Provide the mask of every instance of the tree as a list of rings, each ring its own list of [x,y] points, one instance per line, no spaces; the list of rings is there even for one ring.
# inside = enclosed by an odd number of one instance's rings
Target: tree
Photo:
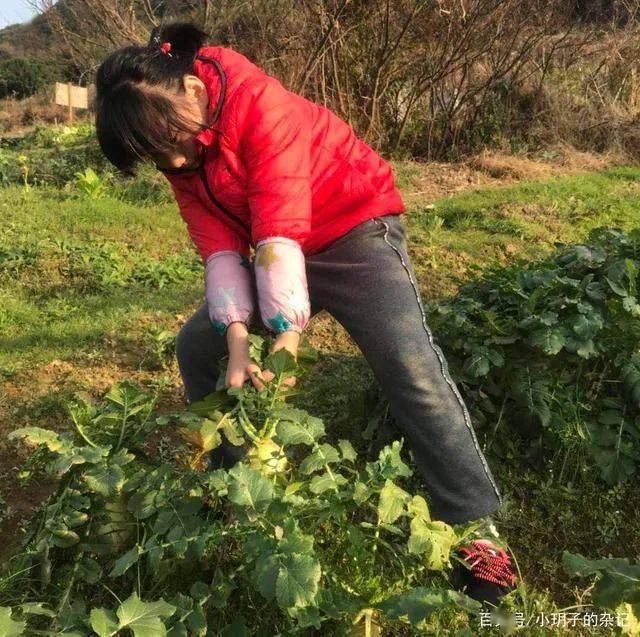
[[[0,60],[0,98],[13,97],[20,99],[30,96],[54,81],[59,75],[59,69],[36,59],[35,58],[12,58]]]

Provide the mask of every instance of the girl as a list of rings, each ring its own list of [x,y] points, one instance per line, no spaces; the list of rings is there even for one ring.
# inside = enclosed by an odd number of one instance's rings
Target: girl
[[[296,355],[300,335],[313,315],[325,308],[346,328],[363,352],[385,394],[427,486],[435,516],[449,523],[461,523],[492,514],[501,504],[498,489],[475,437],[467,408],[448,371],[448,364],[427,325],[415,276],[407,251],[405,227],[400,217],[405,208],[388,163],[357,137],[351,127],[328,109],[291,92],[235,50],[218,46],[204,47],[205,34],[190,24],[175,24],[155,31],[148,46],[129,46],[115,52],[101,64],[97,74],[96,125],[99,142],[106,157],[121,170],[132,175],[137,162],[151,159],[170,181],[181,214],[204,263],[206,303],[184,325],[177,338],[177,355],[188,401],[197,401],[216,389],[218,360],[229,353],[226,386],[240,386],[249,378],[261,388],[260,371],[249,359],[248,329],[257,304],[264,325],[276,335],[274,350],[284,347]],[[469,565],[459,583],[473,597],[495,602],[514,585],[515,579],[507,553],[485,538],[459,550]],[[231,445],[225,445],[221,461],[225,467],[237,460]],[[256,250],[250,263],[250,246]]]

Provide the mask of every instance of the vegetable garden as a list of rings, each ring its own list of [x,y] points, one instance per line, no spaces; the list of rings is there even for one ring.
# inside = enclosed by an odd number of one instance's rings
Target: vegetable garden
[[[4,553],[0,579],[0,636],[39,635],[312,635],[639,634],[640,586],[638,496],[634,486],[640,461],[640,236],[635,199],[640,170],[623,168],[536,185],[452,197],[425,208],[414,202],[407,218],[413,243],[425,253],[415,259],[418,277],[458,287],[427,300],[428,320],[446,354],[507,500],[498,520],[501,535],[511,544],[523,576],[518,588],[491,617],[490,627],[479,604],[452,588],[453,549],[473,532],[475,524],[451,526],[430,517],[428,496],[373,379],[358,356],[312,332],[295,361],[286,351],[271,352],[272,340],[259,330],[251,336],[253,358],[276,375],[264,388],[218,389],[202,401],[185,407],[177,393],[171,348],[177,313],[199,301],[201,268],[188,244],[170,238],[181,230],[164,185],[150,175],[134,186],[109,175],[95,154],[90,128],[43,130],[0,146],[4,225],[0,248],[3,344],[0,359],[6,389],[25,384],[24,393],[3,395],[3,453],[20,458],[21,467],[1,475],[2,481],[49,485],[42,502],[21,521],[1,516],[22,533]],[[129,348],[145,364],[90,393],[79,383],[35,400],[28,387],[51,358],[73,361],[80,368]],[[609,628],[538,626],[536,616],[569,611],[609,613],[624,620]],[[439,266],[439,251],[458,242],[476,259],[457,277]],[[244,459],[228,469],[209,467],[208,454],[225,440],[247,451]],[[542,226],[556,235],[540,237],[540,222],[526,219],[533,201],[546,213]],[[504,243],[517,247],[509,259],[497,258]],[[149,236],[136,248],[127,238],[132,232]],[[591,187],[597,188],[598,209],[588,209]],[[411,169],[399,168],[401,182],[411,185]],[[294,374],[299,380],[295,390],[283,382]],[[151,312],[153,328],[140,328]]]

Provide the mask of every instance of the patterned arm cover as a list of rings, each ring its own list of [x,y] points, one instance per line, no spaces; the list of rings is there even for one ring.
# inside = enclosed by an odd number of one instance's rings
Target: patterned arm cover
[[[267,328],[278,334],[291,330],[301,333],[308,323],[310,316],[310,304],[306,276],[305,259],[299,243],[292,239],[284,237],[269,237],[257,242],[254,265],[258,300],[262,321]]]
[[[225,250],[214,253],[206,260],[205,273],[205,294],[207,301],[211,323],[218,334],[224,335],[229,325],[233,322],[242,322],[248,326],[254,312],[254,300],[255,292],[247,258],[238,252],[230,250]]]

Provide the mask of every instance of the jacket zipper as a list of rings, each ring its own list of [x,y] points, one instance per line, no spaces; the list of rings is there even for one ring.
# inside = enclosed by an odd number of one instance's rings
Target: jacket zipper
[[[232,220],[242,228],[243,233],[248,238],[248,229],[247,227],[240,217],[231,212],[224,206],[221,203],[214,194],[209,184],[205,169],[206,149],[203,149],[203,155],[199,171],[201,180],[209,197],[214,204],[217,207]]]
[[[212,191],[209,184],[205,169],[206,157],[206,148],[203,148],[199,169],[200,177],[206,191],[212,202],[230,219],[239,225],[244,235],[249,238],[249,229],[241,219],[236,215],[230,212],[216,197]],[[227,86],[226,75],[221,65],[215,58],[198,54],[197,58],[200,60],[213,63],[220,78],[221,85],[221,89],[213,120],[210,125],[211,126],[218,121],[225,99]]]

